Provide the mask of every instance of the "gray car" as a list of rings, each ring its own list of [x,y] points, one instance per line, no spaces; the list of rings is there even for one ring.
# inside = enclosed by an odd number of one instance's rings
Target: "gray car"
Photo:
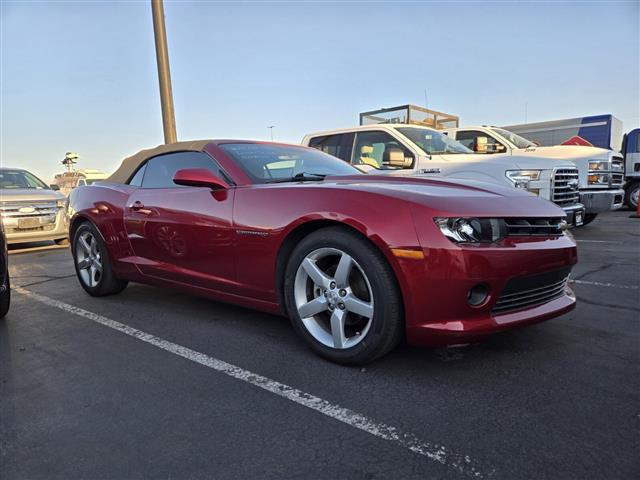
[[[25,170],[17,168],[0,168],[0,210],[8,244],[52,240],[59,244],[64,244],[68,242],[68,224],[66,208],[66,197],[49,186],[33,174]]]

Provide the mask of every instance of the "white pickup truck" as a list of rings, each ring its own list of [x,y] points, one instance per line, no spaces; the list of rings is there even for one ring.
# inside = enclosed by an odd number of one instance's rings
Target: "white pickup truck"
[[[584,206],[578,202],[578,168],[569,161],[535,157],[529,155],[495,156],[478,154],[437,130],[412,124],[382,123],[309,134],[303,138],[303,145],[310,146],[342,159],[364,170],[369,170],[396,175],[453,177],[500,184],[523,189],[557,204],[566,212],[568,225],[581,226],[584,220]]]
[[[484,125],[459,128],[451,128],[443,130],[451,137],[477,153],[492,154],[497,157],[512,155],[527,157],[547,158],[554,161],[560,160],[573,162],[579,169],[579,200],[585,207],[585,224],[592,222],[598,213],[620,208],[624,201],[624,172],[623,159],[611,150],[588,146],[576,145],[538,146],[534,143],[514,133],[498,127]]]

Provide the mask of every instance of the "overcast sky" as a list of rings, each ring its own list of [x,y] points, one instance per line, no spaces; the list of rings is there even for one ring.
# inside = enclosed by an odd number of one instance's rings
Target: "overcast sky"
[[[212,138],[269,138],[268,125],[274,125],[275,140],[299,142],[305,133],[357,124],[360,111],[409,103],[425,105],[425,88],[429,107],[460,116],[462,125],[523,123],[527,103],[528,121],[540,121],[610,112],[622,120],[626,131],[639,125],[639,2],[614,2],[528,3],[482,2],[165,2],[165,9],[179,139]],[[1,122],[1,165],[27,168],[48,181],[63,168],[60,162],[68,150],[80,153],[79,168],[97,168],[111,173],[124,156],[163,142],[150,2],[12,2],[1,0]]]

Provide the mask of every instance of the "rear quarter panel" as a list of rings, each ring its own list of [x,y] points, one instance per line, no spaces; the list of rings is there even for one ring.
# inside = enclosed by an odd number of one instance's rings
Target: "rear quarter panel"
[[[107,246],[116,275],[128,278],[137,274],[137,269],[131,264],[120,260],[133,255],[124,224],[123,215],[128,197],[136,189],[127,185],[117,184],[103,184],[76,188],[69,194],[70,237],[73,242],[73,233],[83,221],[90,221],[97,227]]]

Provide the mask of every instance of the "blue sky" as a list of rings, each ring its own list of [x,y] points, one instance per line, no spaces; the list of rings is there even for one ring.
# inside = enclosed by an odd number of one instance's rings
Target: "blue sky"
[[[306,132],[355,125],[360,111],[406,103],[424,104],[426,88],[429,107],[461,116],[461,124],[510,124],[523,122],[526,102],[529,122],[611,112],[622,120],[626,131],[639,125],[639,2],[510,3],[504,2],[165,2],[165,8],[179,140],[199,138],[269,138],[268,125],[274,125],[275,140],[298,142]],[[67,150],[80,153],[80,167],[113,171],[124,156],[163,142],[150,2],[13,2],[1,0],[0,118],[1,164],[27,168],[48,181],[63,168],[59,163]]]

